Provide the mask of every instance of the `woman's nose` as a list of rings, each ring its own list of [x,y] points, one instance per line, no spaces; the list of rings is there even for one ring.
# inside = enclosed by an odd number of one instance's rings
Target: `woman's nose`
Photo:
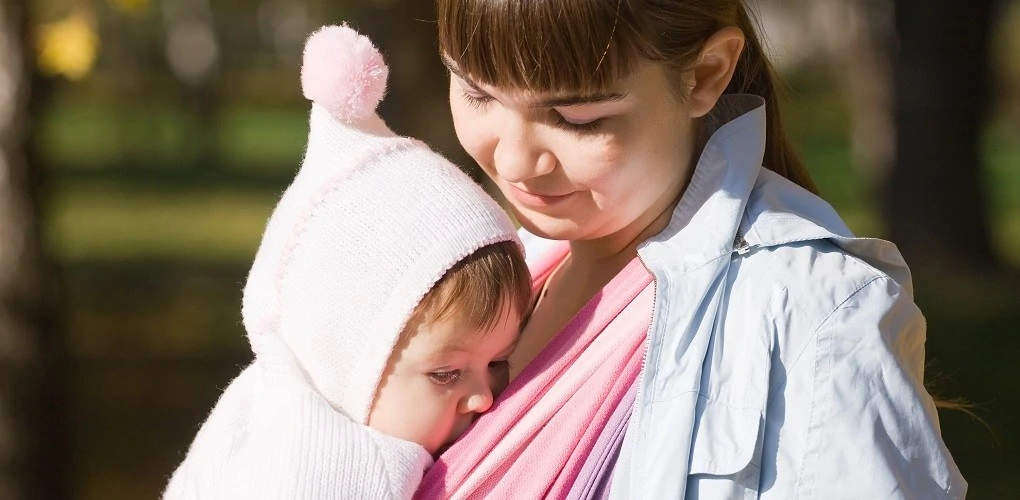
[[[493,161],[495,170],[501,178],[511,183],[518,183],[550,173],[555,169],[555,159],[551,153],[542,146],[537,139],[533,126],[521,117],[508,112],[503,122],[495,148]]]

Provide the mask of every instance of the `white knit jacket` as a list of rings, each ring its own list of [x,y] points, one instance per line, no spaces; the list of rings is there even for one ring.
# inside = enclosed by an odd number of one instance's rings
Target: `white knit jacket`
[[[365,425],[388,359],[409,316],[427,292],[453,265],[485,245],[507,240],[520,244],[513,224],[496,202],[463,172],[421,142],[395,135],[375,113],[387,68],[369,41],[346,27],[328,27],[312,35],[306,47],[302,78],[305,94],[312,100],[309,140],[302,167],[271,216],[243,292],[242,317],[256,359],[223,393],[164,492],[167,499],[345,499],[410,498],[432,458],[423,447],[375,432]]]
[[[337,412],[298,375],[256,360],[231,383],[199,432],[186,458],[173,475],[164,494],[167,500],[188,499],[396,499],[411,498],[426,468],[433,464],[430,455],[419,445],[388,436],[353,421]]]

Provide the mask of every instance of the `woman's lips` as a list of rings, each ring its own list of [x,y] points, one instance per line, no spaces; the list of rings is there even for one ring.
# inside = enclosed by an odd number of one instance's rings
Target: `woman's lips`
[[[512,197],[522,204],[525,205],[538,208],[546,208],[560,203],[569,199],[572,195],[576,194],[576,191],[560,195],[538,194],[527,191],[511,184],[510,187]]]

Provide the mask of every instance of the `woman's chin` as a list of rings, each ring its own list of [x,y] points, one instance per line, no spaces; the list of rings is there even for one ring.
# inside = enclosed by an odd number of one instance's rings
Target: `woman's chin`
[[[583,227],[574,220],[555,217],[525,208],[520,208],[511,204],[511,211],[522,228],[534,235],[545,239],[556,240],[578,240],[583,239]]]

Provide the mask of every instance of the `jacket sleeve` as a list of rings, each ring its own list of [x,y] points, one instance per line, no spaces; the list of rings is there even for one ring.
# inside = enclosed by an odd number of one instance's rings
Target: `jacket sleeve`
[[[909,294],[890,278],[881,275],[860,288],[830,314],[820,325],[816,335],[815,388],[797,494],[797,498],[965,498],[967,486],[940,435],[938,416],[932,399],[923,387],[925,320]]]

